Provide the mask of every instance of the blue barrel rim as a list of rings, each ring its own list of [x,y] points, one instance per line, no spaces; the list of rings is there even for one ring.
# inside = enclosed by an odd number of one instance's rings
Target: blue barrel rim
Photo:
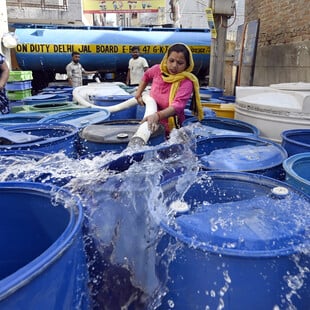
[[[105,112],[106,114],[107,119],[109,119],[111,113],[109,110],[102,108],[83,108],[79,109],[64,111],[53,113],[46,116],[44,116],[37,122],[41,124],[58,123],[62,123],[66,122],[60,119],[64,118],[69,115],[72,116],[76,116],[76,118],[91,115],[94,113],[101,112]],[[85,112],[90,112],[86,114],[85,113]]]
[[[134,98],[134,96],[129,94],[126,94],[122,95],[97,95],[92,98],[95,100],[100,100],[115,101],[119,102],[120,100],[122,101],[126,101],[126,100]]]
[[[232,103],[236,101],[236,97],[231,95],[223,95],[225,96],[221,96],[217,99],[222,100],[223,100],[227,102],[232,102]]]
[[[68,250],[74,239],[76,239],[78,230],[82,228],[83,220],[84,219],[82,202],[74,195],[67,190],[54,185],[31,182],[0,182],[0,193],[6,190],[10,191],[21,190],[31,193],[39,193],[47,196],[51,196],[51,192],[54,192],[69,197],[71,207],[74,201],[75,207],[79,212],[70,208],[70,218],[66,228],[55,242],[40,255],[30,262],[12,274],[1,280],[0,281],[0,300],[4,299],[27,284],[29,278],[35,278],[45,270],[52,264],[59,259],[59,258],[64,252]],[[61,254],[59,251],[60,247],[62,249]]]
[[[12,119],[16,118],[17,119],[28,117],[29,118],[43,118],[44,116],[44,114],[43,113],[31,112],[22,112],[18,113],[13,113],[2,115],[0,115],[0,122],[1,124],[1,120],[8,119]]]
[[[65,96],[54,93],[50,93],[48,94],[39,94],[32,96],[31,96],[24,98],[24,100],[33,101],[41,100],[58,99],[62,99],[69,96]]]
[[[298,153],[293,155],[289,157],[285,160],[283,162],[283,167],[286,173],[287,173],[291,176],[298,181],[307,185],[310,187],[310,181],[306,179],[303,178],[295,172],[294,168],[294,164],[296,164],[304,159],[308,159],[306,160],[310,161],[310,152],[305,152],[303,153]]]
[[[212,117],[213,116],[209,117],[210,116],[206,117],[204,117],[200,122],[197,118],[193,117],[189,118],[182,123],[186,122],[185,126],[186,125],[191,121],[194,123],[198,123],[196,122],[203,123],[208,121],[217,121],[220,123],[227,123],[236,126],[239,124],[247,128],[252,130],[252,132],[249,131],[248,133],[251,134],[258,136],[259,136],[260,132],[260,130],[255,126],[246,122],[239,120],[229,118],[221,117],[216,117],[218,116]]]
[[[223,92],[223,88],[219,88],[212,86],[200,86],[200,88],[198,89],[205,90],[213,92]]]
[[[161,221],[159,225],[164,232],[169,234],[184,244],[192,248],[217,255],[224,255],[233,257],[252,258],[263,258],[280,257],[298,253],[298,247],[300,244],[293,244],[289,247],[275,250],[266,250],[254,251],[225,248],[210,246],[184,236],[180,231],[175,229],[165,222]],[[287,188],[301,197],[310,203],[310,197],[302,191],[284,182],[274,179],[270,177],[252,173],[242,172],[220,171],[199,171],[197,176],[205,175],[209,180],[213,177],[221,178],[226,180],[228,179],[235,180],[236,178],[239,180],[275,187],[275,185]],[[166,184],[179,177],[175,175],[163,181],[162,184]]]
[[[42,89],[42,91],[53,91],[57,90],[66,91],[72,91],[73,89],[74,88],[68,85],[58,85],[56,86],[49,86]]]
[[[221,136],[202,137],[198,139],[196,143],[207,140],[234,140],[232,139],[250,140],[260,142],[267,143],[274,146],[275,148],[279,150],[282,157],[282,160],[277,163],[273,162],[260,169],[255,168],[244,171],[245,172],[251,172],[261,170],[265,170],[273,168],[276,166],[282,165],[283,161],[288,158],[288,154],[284,147],[270,140],[256,136],[252,136],[234,135],[219,135]]]
[[[60,108],[68,106],[77,106],[78,109],[78,106],[71,101],[66,100],[64,101],[46,102],[34,102],[31,104],[25,106],[28,106],[29,108],[36,109],[51,108],[55,109],[56,108]]]
[[[70,97],[71,94],[73,89],[69,90],[61,89],[54,89],[52,90],[43,90],[38,94],[41,95],[47,95],[51,94],[60,95],[65,95]]]
[[[291,138],[290,135],[292,136],[301,134],[302,133],[306,133],[306,135],[310,135],[310,129],[293,129],[289,130],[286,130],[281,133],[281,137],[283,141],[286,141],[295,145],[301,146],[304,147],[310,148],[310,146],[309,144],[298,141]]]
[[[19,149],[25,147],[34,146],[38,146],[38,148],[42,146],[46,146],[55,143],[55,141],[60,141],[69,139],[73,136],[78,135],[79,129],[75,126],[68,124],[55,123],[51,124],[31,123],[27,125],[25,124],[11,126],[6,130],[19,132],[25,130],[31,131],[32,130],[41,130],[39,129],[47,130],[45,129],[54,130],[61,130],[68,133],[60,137],[55,137],[48,140],[44,140],[36,142],[24,143],[8,145],[0,145],[0,151],[7,149],[14,150]]]
[[[49,99],[48,101],[40,100],[30,100],[26,98],[25,98],[22,100],[26,106],[27,105],[33,106],[36,105],[53,105],[66,102],[72,102],[70,101],[69,100],[69,96],[64,96],[61,98]]]

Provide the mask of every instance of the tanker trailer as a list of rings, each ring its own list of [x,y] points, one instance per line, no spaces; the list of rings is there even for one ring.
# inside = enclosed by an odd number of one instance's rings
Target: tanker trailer
[[[81,63],[86,70],[97,70],[103,73],[113,73],[116,81],[124,81],[128,66],[128,62],[131,56],[131,46],[139,45],[141,54],[146,58],[150,66],[160,62],[169,45],[180,42],[189,45],[193,53],[195,64],[194,72],[198,78],[204,78],[209,72],[211,38],[209,29],[163,28],[154,28],[150,27],[136,28],[79,26],[18,24],[14,24],[15,32],[19,43],[15,50],[17,64],[21,70],[29,70],[33,72],[33,89],[38,90],[47,86],[49,82],[53,81],[56,73],[65,73],[65,67],[71,60],[71,53],[78,50],[81,54]]]

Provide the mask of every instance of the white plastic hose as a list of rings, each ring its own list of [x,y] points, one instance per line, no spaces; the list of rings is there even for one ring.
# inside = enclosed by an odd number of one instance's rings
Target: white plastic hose
[[[135,98],[132,98],[118,104],[111,106],[100,106],[93,104],[90,100],[91,97],[96,96],[128,95],[128,93],[122,89],[119,85],[123,83],[113,82],[107,83],[92,83],[87,85],[74,88],[73,92],[73,96],[76,101],[81,105],[86,107],[97,108],[101,108],[107,110],[111,113],[120,111],[131,107],[138,104]],[[140,125],[138,129],[130,141],[142,141],[142,144],[146,144],[151,136],[151,132],[148,128],[148,124],[149,123],[145,122]],[[157,111],[157,105],[155,100],[147,93],[143,93],[142,98],[145,104],[146,108],[144,116],[145,117],[154,113]],[[134,142],[130,144],[134,144]]]
[[[131,139],[133,141],[137,140],[139,138],[143,140],[143,144],[147,143],[151,135],[151,131],[148,128],[148,124],[149,123],[145,122],[144,123],[140,125],[138,129]],[[156,112],[157,110],[157,103],[149,94],[145,93],[141,96],[145,104],[146,108],[144,116],[144,118]]]
[[[93,108],[101,108],[107,110],[114,112],[118,111],[118,109],[114,110],[114,108],[114,107],[99,106],[92,103],[92,98],[96,96],[105,96],[126,95],[130,94],[120,87],[120,85],[126,85],[119,82],[109,82],[107,83],[91,83],[87,85],[77,87],[73,89],[73,97],[76,102],[81,105],[86,107]],[[120,110],[126,108],[122,106]],[[113,107],[112,111],[109,110]]]

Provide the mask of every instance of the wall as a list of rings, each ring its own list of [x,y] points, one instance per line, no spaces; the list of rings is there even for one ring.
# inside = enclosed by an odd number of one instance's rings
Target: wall
[[[273,83],[304,82],[310,82],[310,0],[246,0],[245,5],[245,22],[260,19],[260,28],[256,58],[254,80],[254,85],[261,86],[269,85]]]
[[[34,1],[26,0],[11,0],[7,2],[7,12],[9,19],[9,23],[33,23],[56,24],[74,24],[81,25],[86,22],[83,18],[82,9],[82,5],[81,0],[64,0],[54,1],[59,5],[55,5],[55,9],[47,6],[53,2],[45,0],[38,0]]]

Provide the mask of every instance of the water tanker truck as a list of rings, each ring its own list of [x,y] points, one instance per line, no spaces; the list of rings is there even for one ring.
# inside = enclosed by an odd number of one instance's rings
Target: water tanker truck
[[[20,70],[29,70],[33,72],[33,89],[41,89],[47,86],[49,82],[54,81],[56,73],[65,73],[65,67],[71,60],[71,53],[78,50],[81,54],[81,63],[87,71],[98,70],[104,77],[113,74],[113,78],[117,81],[124,81],[131,53],[131,47],[136,45],[140,47],[141,55],[146,58],[150,66],[160,62],[169,45],[180,42],[189,45],[193,53],[195,64],[194,72],[199,78],[203,78],[208,74],[210,59],[211,37],[208,29],[161,28],[144,27],[140,28],[78,26],[50,25],[23,24],[14,24],[15,34],[19,42],[15,49],[16,61]]]

